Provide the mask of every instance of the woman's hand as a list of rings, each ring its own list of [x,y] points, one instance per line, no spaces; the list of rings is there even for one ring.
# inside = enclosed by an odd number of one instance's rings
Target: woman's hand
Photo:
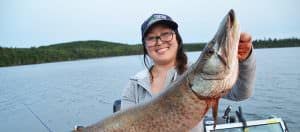
[[[250,34],[243,32],[241,32],[240,37],[238,48],[238,57],[239,61],[243,61],[247,59],[250,54],[252,47],[252,39]]]

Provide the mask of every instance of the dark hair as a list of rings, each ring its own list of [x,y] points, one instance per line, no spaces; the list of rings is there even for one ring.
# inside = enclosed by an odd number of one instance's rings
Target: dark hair
[[[180,76],[182,74],[186,71],[187,67],[186,65],[187,63],[187,57],[184,51],[183,46],[183,42],[181,37],[178,31],[178,29],[173,29],[176,35],[176,39],[178,44],[178,47],[176,57],[176,69]],[[143,47],[143,56],[144,64],[148,70],[151,76],[151,83],[153,79],[153,77],[152,72],[151,72],[153,68],[153,64],[152,66],[149,61],[147,56],[148,54],[146,47],[146,44],[144,39],[142,39]],[[145,36],[147,34],[146,32]],[[166,26],[168,26],[167,24]]]

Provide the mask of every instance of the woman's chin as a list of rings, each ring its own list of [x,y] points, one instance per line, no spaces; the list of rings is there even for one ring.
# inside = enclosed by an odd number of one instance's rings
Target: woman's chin
[[[172,63],[174,60],[171,58],[166,58],[168,57],[165,58],[161,57],[161,58],[154,60],[156,64],[164,65],[167,64]]]

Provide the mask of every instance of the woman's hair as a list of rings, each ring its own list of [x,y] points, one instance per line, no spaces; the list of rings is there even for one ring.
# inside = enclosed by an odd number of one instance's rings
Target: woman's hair
[[[173,29],[176,35],[176,39],[178,44],[178,47],[176,57],[176,69],[179,74],[180,75],[184,73],[186,71],[187,67],[187,57],[184,51],[183,46],[183,42],[181,37],[177,29]],[[153,66],[149,61],[148,52],[147,52],[145,40],[144,39],[142,40],[143,46],[143,58],[144,64],[148,70],[151,76],[151,83],[153,79],[152,71],[153,67]],[[147,35],[147,34],[148,33],[144,34]],[[166,26],[168,26],[167,24]]]

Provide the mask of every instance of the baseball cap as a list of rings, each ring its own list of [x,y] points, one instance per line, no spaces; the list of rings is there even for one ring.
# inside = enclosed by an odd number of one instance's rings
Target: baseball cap
[[[169,26],[170,26],[171,29],[176,30],[177,30],[178,26],[178,24],[174,21],[173,20],[170,16],[163,14],[152,14],[149,18],[145,20],[141,27],[142,35],[142,40],[144,39],[145,35],[151,27],[152,26],[155,24],[162,23],[160,24],[165,24]]]

